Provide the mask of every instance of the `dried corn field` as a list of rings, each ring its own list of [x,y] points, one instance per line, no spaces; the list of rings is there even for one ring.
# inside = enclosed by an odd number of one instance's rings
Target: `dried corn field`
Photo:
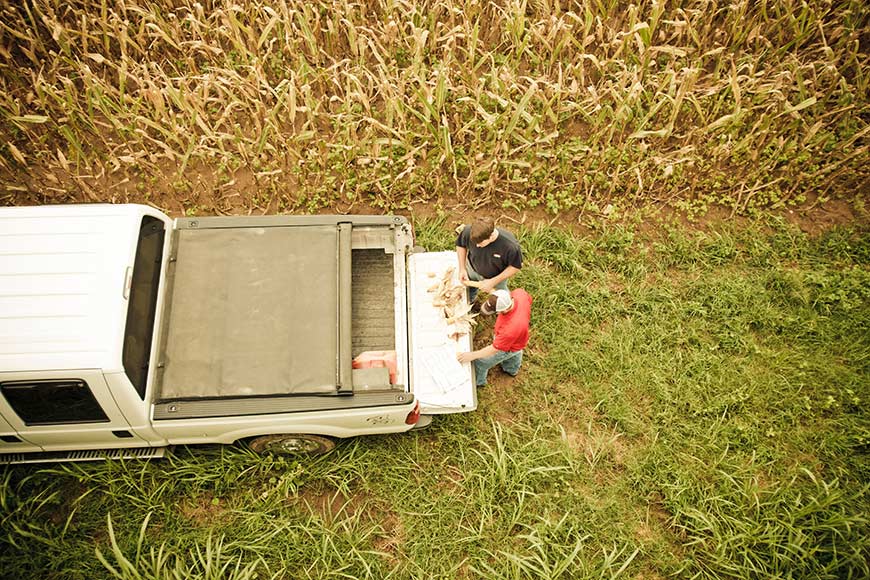
[[[286,0],[271,2],[212,0],[28,0],[23,3],[3,0],[0,18],[0,204],[88,201],[146,201],[175,214],[339,210],[402,209],[417,201],[448,207],[544,210],[552,214],[608,215],[639,204],[661,204],[700,214],[715,203],[741,215],[772,207],[817,205],[837,196],[861,207],[868,184],[870,113],[870,12],[863,1],[666,1],[452,0]]]

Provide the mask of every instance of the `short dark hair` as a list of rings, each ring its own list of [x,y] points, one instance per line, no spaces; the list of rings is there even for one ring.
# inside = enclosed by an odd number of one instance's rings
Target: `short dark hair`
[[[481,243],[489,238],[492,234],[494,230],[494,223],[492,219],[488,218],[479,218],[472,221],[470,232],[470,241],[475,244]]]

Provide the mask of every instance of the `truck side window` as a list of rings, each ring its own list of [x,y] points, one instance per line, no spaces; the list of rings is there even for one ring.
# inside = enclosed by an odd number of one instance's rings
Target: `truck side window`
[[[85,381],[77,379],[67,380],[19,381],[0,383],[0,390],[9,404],[26,425],[46,425],[68,423],[80,423],[109,422],[108,417],[97,402],[88,385]]]
[[[126,321],[122,359],[124,370],[140,397],[144,400],[155,319],[165,231],[164,223],[159,219],[149,216],[144,216],[140,225],[137,249],[134,263],[127,316]]]

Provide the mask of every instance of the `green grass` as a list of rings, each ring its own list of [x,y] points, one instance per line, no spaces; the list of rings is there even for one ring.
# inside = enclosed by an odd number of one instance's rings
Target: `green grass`
[[[720,226],[704,233],[675,227],[649,235],[624,225],[581,237],[548,227],[517,230],[527,261],[516,281],[533,295],[533,336],[519,378],[486,387],[476,413],[442,417],[424,432],[345,441],[327,457],[302,462],[260,457],[238,446],[177,449],[171,459],[7,468],[0,477],[0,570],[9,578],[309,578],[785,578],[863,578],[870,574],[870,489],[868,397],[870,392],[870,238],[866,230],[839,228],[813,238],[775,218],[741,228]],[[418,242],[432,250],[452,248],[453,235],[445,218],[417,221]]]

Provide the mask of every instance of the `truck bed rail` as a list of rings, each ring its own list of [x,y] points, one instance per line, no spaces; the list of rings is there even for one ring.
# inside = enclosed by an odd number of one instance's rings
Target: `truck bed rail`
[[[359,392],[351,396],[281,396],[239,397],[216,399],[197,399],[166,401],[156,402],[154,409],[154,420],[158,421],[201,418],[275,414],[311,411],[326,411],[409,404],[414,398],[413,394],[405,392],[403,386],[396,386],[396,390],[363,392]]]

